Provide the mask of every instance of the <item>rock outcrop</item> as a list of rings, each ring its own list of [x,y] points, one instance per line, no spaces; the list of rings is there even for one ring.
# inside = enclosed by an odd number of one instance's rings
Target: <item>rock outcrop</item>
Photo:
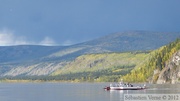
[[[160,72],[157,82],[157,84],[169,83],[176,84],[174,83],[179,83],[180,81],[180,50],[177,52],[176,52],[170,60],[171,61],[167,62],[165,68]]]

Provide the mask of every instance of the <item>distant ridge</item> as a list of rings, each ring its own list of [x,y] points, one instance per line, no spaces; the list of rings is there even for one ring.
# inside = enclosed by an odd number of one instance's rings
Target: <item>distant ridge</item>
[[[171,42],[180,37],[180,33],[171,33],[144,31],[128,31],[124,32],[120,32],[111,34],[89,41],[73,45],[67,46],[47,46],[29,45],[9,46],[0,46],[0,63],[8,62],[14,62],[18,61],[20,62],[22,61],[37,60],[37,59],[42,61],[47,60],[45,61],[64,60],[73,59],[78,56],[85,54],[97,53],[114,52],[138,51],[149,50],[153,50],[158,48]]]
[[[162,32],[142,31],[127,31],[125,32],[119,32],[102,37],[88,42],[83,43],[81,44],[88,45],[92,45],[98,47],[100,47],[107,50],[112,51],[122,52],[127,51],[147,50],[151,50],[159,48],[159,47],[167,44],[171,42],[180,37],[180,33],[176,33]]]
[[[67,46],[46,46],[30,45],[8,46],[0,46],[0,75],[8,74],[9,75],[24,75],[29,73],[27,72],[31,72],[31,74],[38,75],[48,75],[53,72],[60,68],[63,68],[68,62],[72,61],[77,57],[86,54],[104,53],[111,52],[125,52],[138,51],[153,50],[158,48],[171,42],[172,42],[178,38],[180,38],[180,33],[168,33],[161,32],[139,31],[128,31],[126,32],[120,32],[111,34],[89,41],[73,45]],[[41,72],[46,71],[43,73]],[[38,70],[39,72],[36,71]]]

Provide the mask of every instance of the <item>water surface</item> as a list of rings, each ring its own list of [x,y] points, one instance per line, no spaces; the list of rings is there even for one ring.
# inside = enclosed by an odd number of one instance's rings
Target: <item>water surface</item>
[[[107,85],[109,85],[109,83],[0,83],[0,101],[123,101],[123,98],[124,94],[180,94],[180,85],[178,84],[172,85],[168,84],[162,85],[146,85],[150,88],[149,89],[143,90],[139,90],[113,91],[106,91],[102,89]]]

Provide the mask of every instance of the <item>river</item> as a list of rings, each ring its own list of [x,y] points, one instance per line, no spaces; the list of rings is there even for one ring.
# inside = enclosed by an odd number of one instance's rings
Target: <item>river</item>
[[[165,84],[161,85],[153,84],[149,84],[147,85],[149,88],[145,90],[138,90],[112,91],[106,91],[102,88],[110,84],[108,83],[52,83],[46,82],[44,83],[0,83],[0,101],[123,101],[124,94],[180,94],[180,84]]]

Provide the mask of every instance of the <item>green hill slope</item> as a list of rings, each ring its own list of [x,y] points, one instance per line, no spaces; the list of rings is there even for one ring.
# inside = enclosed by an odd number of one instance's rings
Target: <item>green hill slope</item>
[[[162,58],[162,53],[154,52],[151,53],[147,52],[143,53],[144,52],[132,52],[135,51],[140,51],[153,50],[166,44],[180,37],[178,33],[170,33],[142,31],[130,31],[128,32],[124,32],[111,34],[97,39],[69,46],[36,46],[32,45],[14,46],[8,46],[0,47],[0,78],[4,78],[8,77],[13,78],[23,78],[27,79],[32,77],[34,78],[45,79],[54,80],[52,79],[67,80],[76,80],[74,79],[85,81],[85,80],[110,81],[117,81],[123,75],[130,72],[135,66],[137,68],[142,67],[146,67],[150,66],[150,68],[153,66],[158,65],[161,71],[163,64],[164,63],[159,63],[169,58],[169,56],[165,56],[162,60],[158,58]],[[153,75],[152,71],[151,71],[144,75],[142,74],[147,72],[141,73],[142,77],[138,80],[130,80],[133,81],[145,81],[151,75]],[[146,64],[143,63],[150,54],[152,56],[147,59]],[[155,60],[157,57],[159,62],[157,62]],[[144,71],[149,71],[145,68]],[[169,48],[165,50],[169,51]],[[153,67],[154,69],[157,67]],[[161,49],[164,50],[164,48]]]
[[[100,81],[116,81],[122,76],[120,75],[124,75],[134,68],[136,65],[144,61],[146,57],[147,57],[149,52],[129,52],[125,53],[113,53],[95,54],[91,54],[83,55],[78,57],[73,61],[69,63],[69,64],[53,73],[52,76],[55,77],[57,78],[55,79],[66,80],[70,80],[89,81],[95,81],[93,80]]]
[[[122,79],[123,79],[128,82],[141,82],[150,81],[155,83],[157,80],[159,76],[159,72],[161,72],[165,67],[168,62],[172,58],[173,54],[179,51],[180,49],[180,39],[175,40],[177,41],[171,43],[156,50],[151,52],[147,60],[148,61],[146,61],[142,64],[137,65],[130,73],[122,77]]]

